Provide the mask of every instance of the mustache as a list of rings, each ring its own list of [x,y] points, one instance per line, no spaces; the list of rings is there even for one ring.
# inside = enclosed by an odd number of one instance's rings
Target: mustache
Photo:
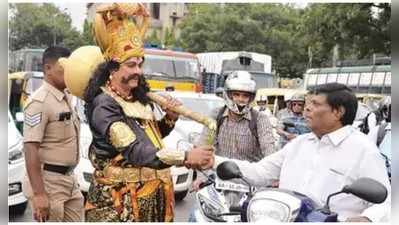
[[[121,82],[125,84],[126,84],[131,80],[139,80],[140,75],[138,74],[133,74],[129,75],[129,76],[125,78],[126,77],[122,77]]]

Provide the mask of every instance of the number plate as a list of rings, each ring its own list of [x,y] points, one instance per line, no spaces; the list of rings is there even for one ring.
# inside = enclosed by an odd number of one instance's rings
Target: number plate
[[[215,183],[216,183],[215,187],[217,188],[215,189],[227,190],[241,192],[249,192],[249,190],[248,186],[244,185],[245,184],[240,184],[229,181],[221,180],[220,178],[216,178]]]

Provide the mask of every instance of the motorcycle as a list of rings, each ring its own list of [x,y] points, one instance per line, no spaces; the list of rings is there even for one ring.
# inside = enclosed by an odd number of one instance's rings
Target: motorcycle
[[[245,183],[248,191],[240,202],[239,206],[230,206],[228,209],[225,205],[221,204],[223,199],[218,191],[214,192],[212,188],[207,188],[198,192],[196,197],[199,208],[195,213],[195,217],[198,221],[209,222],[213,221],[218,222],[314,222],[338,222],[338,214],[330,210],[329,203],[331,198],[337,195],[345,193],[354,195],[366,201],[377,204],[384,202],[387,197],[387,189],[381,183],[369,178],[359,178],[350,185],[344,186],[342,190],[329,195],[324,206],[320,205],[307,196],[297,192],[285,189],[265,187],[254,189],[242,174],[238,166],[233,161],[227,161],[220,164],[217,168],[216,173],[218,178],[225,181],[233,179],[239,179]],[[203,185],[211,186],[209,181]],[[232,220],[229,216],[233,216]]]
[[[200,190],[195,193],[195,197],[196,207],[190,216],[189,222],[240,222],[241,220],[240,206],[247,196],[250,191],[246,185],[234,183],[228,181],[224,181],[217,177],[215,173],[208,175],[203,173],[203,175],[207,177],[207,180],[199,185]]]

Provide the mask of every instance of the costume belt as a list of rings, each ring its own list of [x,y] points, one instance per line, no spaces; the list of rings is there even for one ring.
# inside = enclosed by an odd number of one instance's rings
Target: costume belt
[[[99,173],[95,173],[95,177],[96,181],[102,184],[110,185],[120,183],[132,183],[150,181],[159,179],[166,183],[170,183],[171,179],[170,168],[158,170],[146,167],[137,168],[135,167],[128,167],[126,168],[118,166],[113,166],[109,165],[103,169],[102,174],[100,173],[103,176],[99,176],[98,177]]]

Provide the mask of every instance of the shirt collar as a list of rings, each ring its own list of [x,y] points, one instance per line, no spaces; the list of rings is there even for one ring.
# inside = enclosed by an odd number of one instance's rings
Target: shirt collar
[[[329,139],[331,143],[335,146],[337,146],[347,137],[354,131],[354,128],[352,126],[348,125],[345,126],[340,128],[323,136],[322,138],[325,137]],[[308,139],[311,140],[315,140],[319,138],[317,137],[313,132],[309,134]]]
[[[325,135],[330,139],[331,143],[335,146],[337,146],[347,137],[354,131],[354,128],[352,126],[348,125],[345,126],[328,134]]]
[[[63,99],[65,95],[64,93],[53,86],[47,82],[45,81],[43,81],[45,86],[49,91],[51,93],[55,96],[58,101],[64,100]]]

